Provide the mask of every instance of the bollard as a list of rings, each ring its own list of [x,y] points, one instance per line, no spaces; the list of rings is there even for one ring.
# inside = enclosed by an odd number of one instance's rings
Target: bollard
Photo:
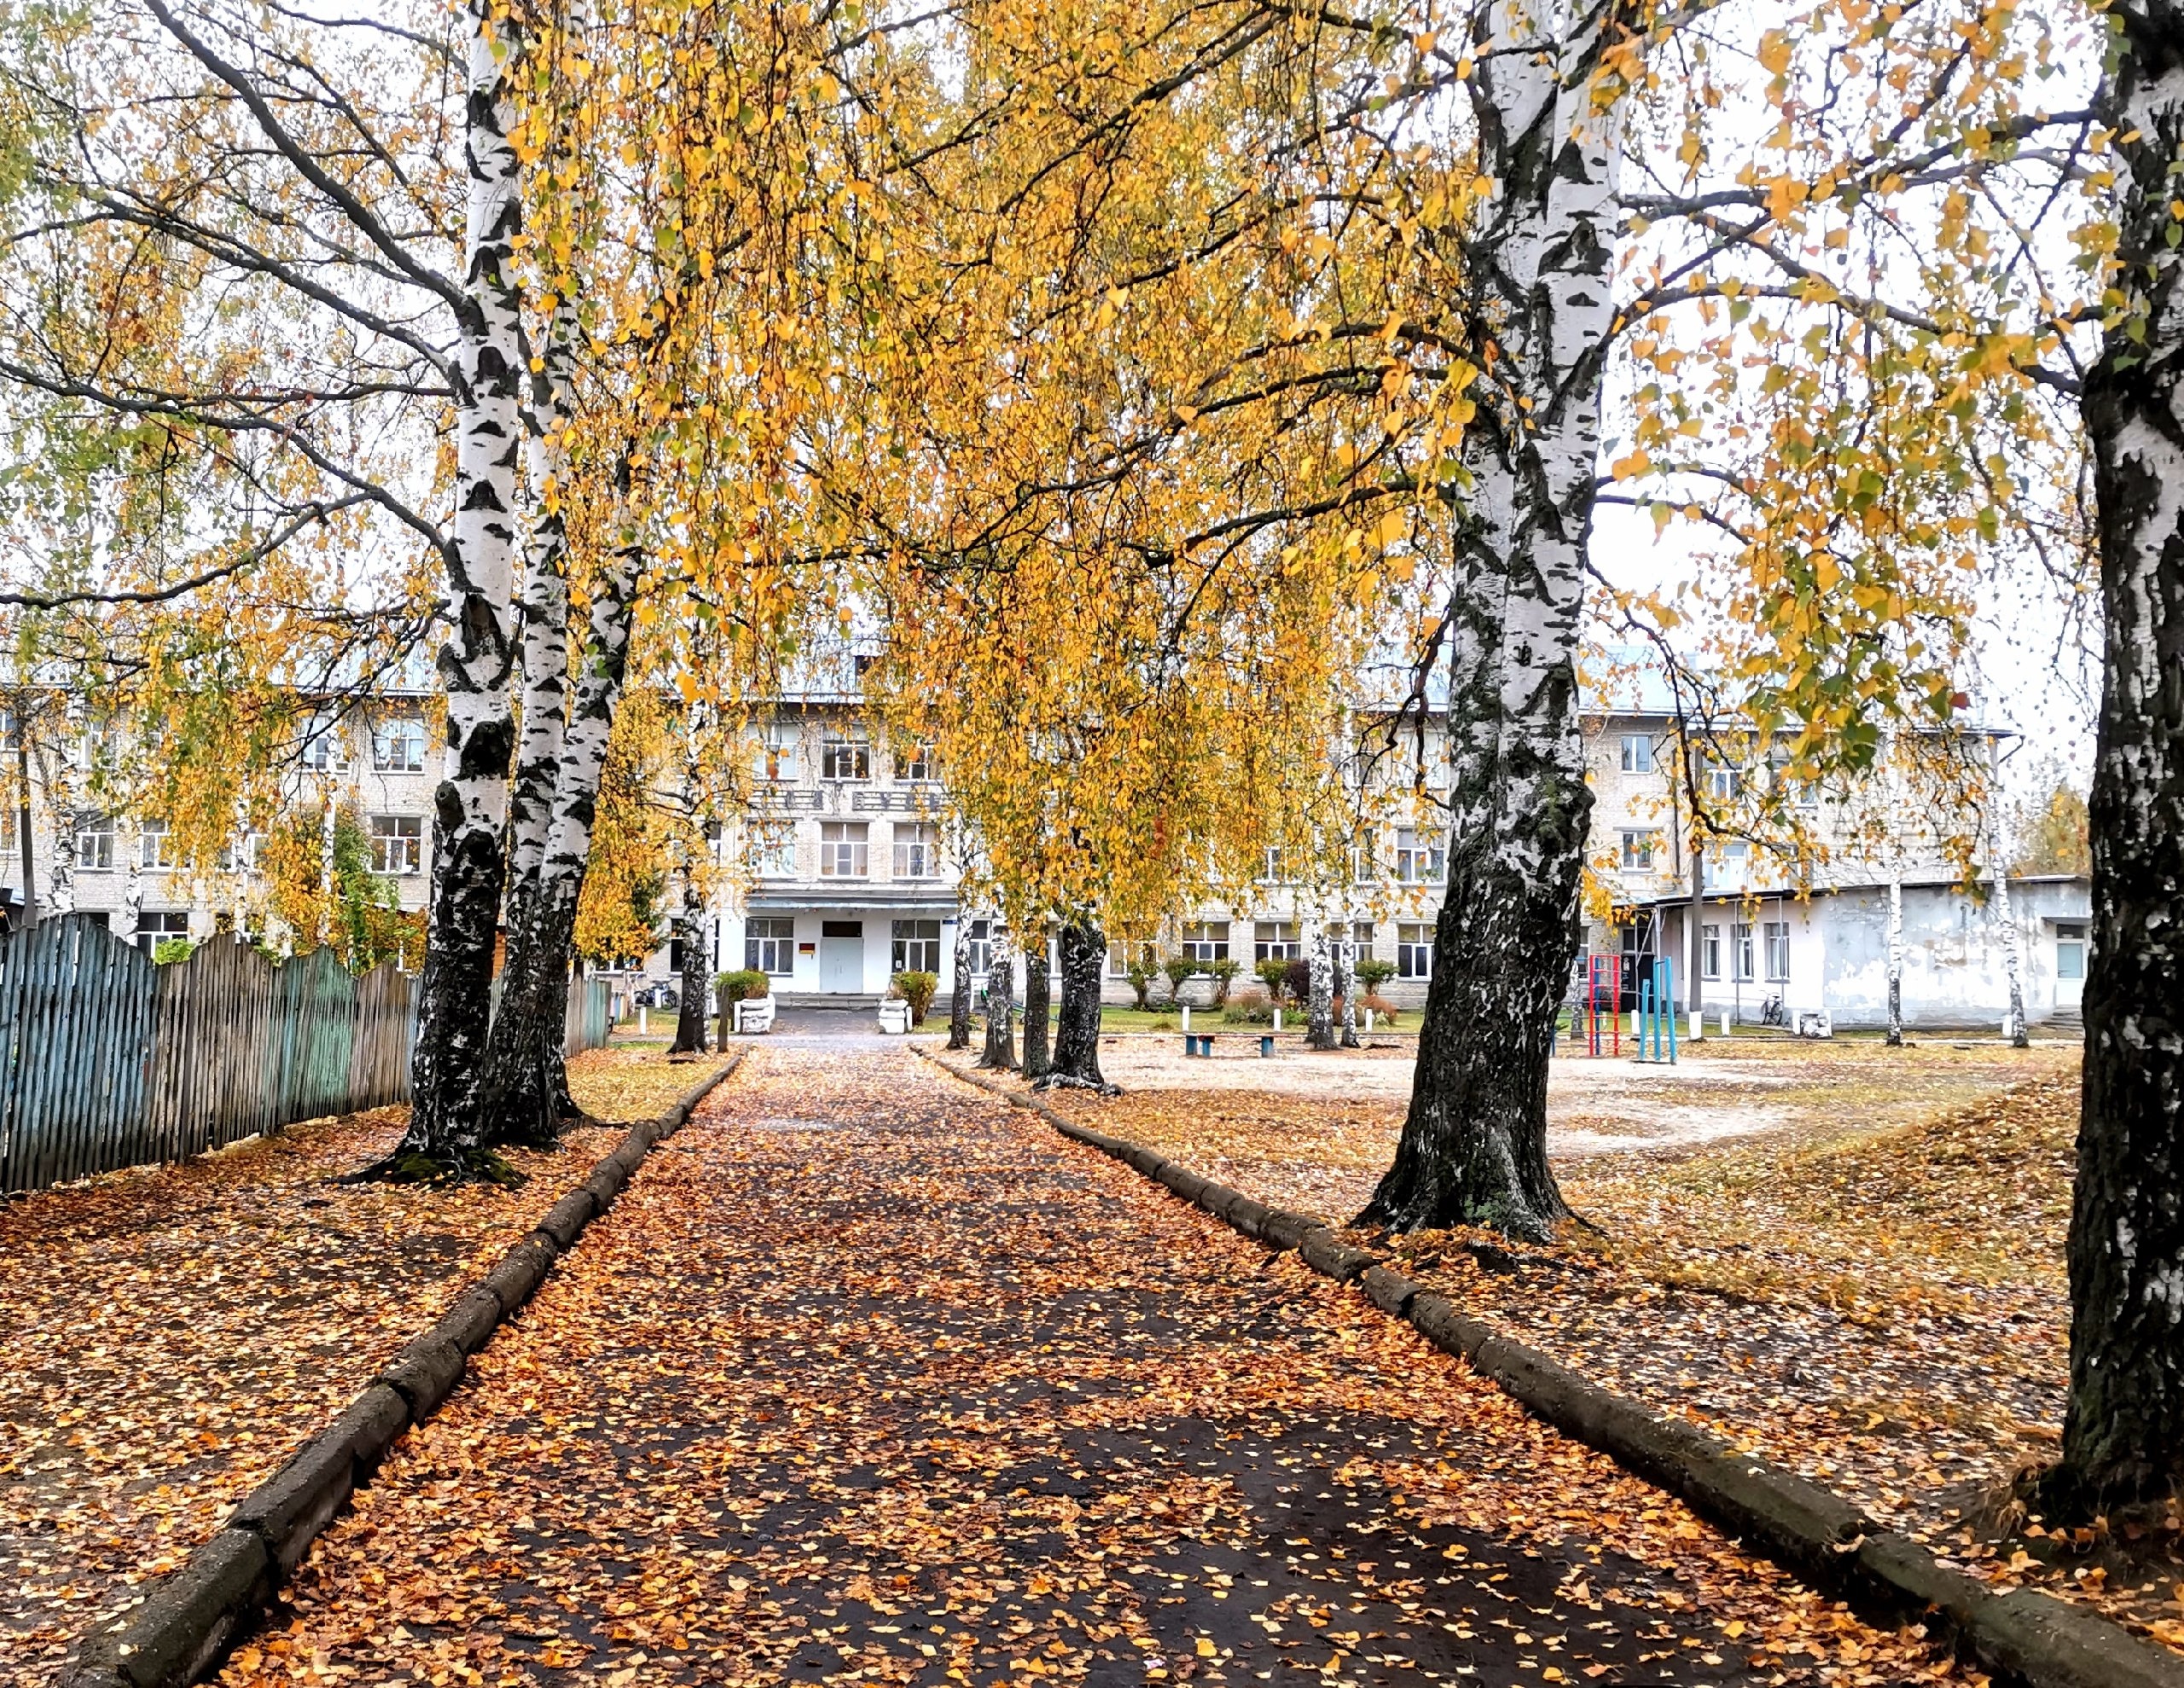
[[[640,1035],[645,1035],[648,1029],[648,1007],[641,1004],[638,1009],[638,1032]]]
[[[1273,1010],[1272,1019],[1272,1031],[1276,1034],[1281,1033],[1282,1023],[1281,1009],[1277,1007]]]
[[[1369,1035],[1374,1030],[1374,1011],[1368,1008],[1364,1011],[1364,1031]]]
[[[1191,1006],[1188,1003],[1180,1006],[1181,1030],[1187,1035],[1191,1032]]]

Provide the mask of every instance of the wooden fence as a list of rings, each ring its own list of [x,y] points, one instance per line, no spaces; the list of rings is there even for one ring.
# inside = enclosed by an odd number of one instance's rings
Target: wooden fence
[[[60,916],[0,938],[0,1192],[32,1190],[119,1167],[181,1159],[296,1122],[407,1100],[414,1031],[413,981],[388,962],[356,978],[325,948],[277,965],[241,940],[209,940],[183,961],[161,966],[85,916]],[[574,980],[570,987],[567,1053],[603,1046],[612,1027],[606,981]]]

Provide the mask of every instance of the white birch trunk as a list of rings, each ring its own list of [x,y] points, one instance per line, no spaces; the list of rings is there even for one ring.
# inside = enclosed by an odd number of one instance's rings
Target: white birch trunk
[[[335,879],[338,808],[334,790],[329,778],[322,796],[320,834],[319,874],[320,905],[316,937],[317,944],[323,947],[331,942],[335,896]]]
[[[1904,957],[1901,879],[1892,877],[1889,885],[1889,902],[1886,938],[1887,952],[1888,1029],[1886,1041],[1890,1047],[1902,1046],[1902,982]]]
[[[1550,1037],[1577,940],[1578,898],[1589,807],[1577,706],[1575,657],[1600,428],[1601,363],[1612,314],[1608,283],[1620,218],[1616,205],[1623,101],[1597,109],[1594,75],[1625,25],[1617,11],[1551,0],[1533,10],[1500,0],[1483,12],[1469,86],[1487,194],[1463,246],[1481,300],[1479,332],[1489,342],[1465,457],[1473,477],[1461,524],[1461,571],[1450,609],[1452,802],[1449,867],[1410,1107],[1397,1158],[1364,1216],[1403,1230],[1473,1222],[1541,1239],[1566,1212],[1545,1157],[1545,1088]]]
[[[1333,1006],[1333,965],[1324,919],[1316,919],[1309,963],[1310,979],[1307,1015],[1308,1047],[1327,1051],[1335,1047]]]
[[[2091,799],[2093,940],[2083,993],[2084,1075],[2074,1208],[2067,1251],[2071,1293],[2071,1383],[2060,1467],[2048,1497],[2074,1520],[2184,1490],[2184,688],[2177,682],[2184,636],[2184,248],[2175,244],[2175,184],[2184,170],[2184,6],[2176,0],[2123,0],[2105,15],[2117,55],[2094,102],[2116,171],[2117,264],[2105,282],[2121,297],[2083,395],[2084,422],[2094,451],[2106,661]]]
[[[473,0],[464,131],[468,196],[456,394],[456,512],[446,560],[450,631],[437,664],[446,700],[446,742],[434,809],[431,931],[420,976],[410,1125],[397,1156],[467,1167],[481,1138],[477,1099],[489,1019],[495,933],[504,888],[503,837],[514,736],[509,694],[514,644],[512,624],[521,339],[514,241],[520,225],[520,160],[510,140],[516,41],[483,0]]]
[[[116,935],[125,943],[135,943],[141,924],[143,889],[142,870],[142,837],[140,827],[132,821],[123,827],[117,842],[127,850],[120,930]]]
[[[1994,867],[1995,892],[1995,917],[1998,924],[2007,988],[2007,1001],[2003,1028],[2004,1035],[2017,1047],[2029,1047],[2029,1036],[2021,979],[2019,936],[2009,890],[2007,869],[1998,859]]]

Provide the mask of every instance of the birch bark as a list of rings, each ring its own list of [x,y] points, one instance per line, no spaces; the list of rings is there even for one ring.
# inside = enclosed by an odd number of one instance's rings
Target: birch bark
[[[497,27],[485,0],[473,0],[464,129],[468,198],[455,391],[456,471],[455,525],[446,551],[450,629],[436,662],[445,695],[446,736],[441,779],[434,796],[433,881],[428,941],[419,977],[410,1122],[396,1157],[467,1169],[482,1140],[478,1101],[489,1026],[496,930],[505,884],[503,844],[514,730],[510,708],[516,467],[522,359],[514,241],[520,225],[520,159],[511,142],[515,41]]]
[[[1887,933],[1888,1028],[1885,1041],[1889,1047],[1899,1047],[1902,1046],[1902,983],[1903,954],[1901,879],[1891,878],[1889,886]]]
[[[950,1012],[950,1030],[944,1047],[950,1050],[968,1049],[970,1041],[971,979],[969,963],[968,917],[959,910],[953,954],[953,972]]]
[[[1088,916],[1065,923],[1060,932],[1061,1003],[1052,1064],[1038,1082],[1041,1088],[1061,1087],[1091,1088],[1107,1093],[1116,1093],[1102,1076],[1098,1059],[1101,1018],[1101,972],[1107,950],[1103,934]]]
[[[2094,449],[2106,663],[2091,798],[2093,941],[2083,995],[2085,1046],[2082,1120],[2068,1260],[2072,1299],[2071,1380],[2060,1467],[2050,1488],[2082,1513],[2184,1486],[2184,251],[2172,242],[2174,183],[2184,167],[2184,6],[2176,0],[2125,0],[2111,11],[2123,50],[2095,98],[2099,120],[2116,137],[2119,235],[2116,279],[2133,314],[2111,328],[2084,392],[2084,420]]]
[[[1335,950],[1335,989],[1342,1003],[1339,1044],[1343,1048],[1359,1048],[1361,1044],[1357,1030],[1357,981],[1356,971],[1356,947],[1354,934],[1354,923],[1345,923],[1350,927]]]
[[[1307,1038],[1308,1046],[1316,1050],[1330,1050],[1336,1047],[1333,1018],[1333,966],[1324,919],[1316,919],[1315,925],[1310,962]]]
[[[2002,949],[2007,989],[2007,1002],[2004,1034],[2014,1047],[2029,1047],[2029,1037],[2021,977],[2019,935],[2008,886],[2007,868],[1998,859],[1994,865],[1995,894],[1995,914]]]
[[[992,943],[987,979],[986,1024],[984,1048],[977,1066],[986,1069],[1014,1071],[1018,1066],[1014,1035],[1013,971],[1005,937],[997,930]]]
[[[511,927],[502,972],[502,1005],[485,1052],[481,1114],[486,1140],[495,1143],[550,1143],[575,1109],[567,1092],[565,1055],[567,990],[572,939],[613,715],[624,688],[633,607],[646,552],[635,531],[627,534],[590,600],[585,638],[553,781],[551,816],[533,896],[527,900],[525,919]]]
[[[1036,1081],[1051,1067],[1051,983],[1048,965],[1048,932],[1043,923],[1033,929],[1031,944],[1025,950],[1021,1070],[1025,1078]]]
[[[1403,1231],[1471,1222],[1542,1240],[1567,1212],[1546,1160],[1544,1094],[1552,1032],[1577,943],[1578,891],[1592,796],[1584,780],[1574,661],[1600,425],[1601,365],[1612,315],[1608,281],[1616,238],[1622,100],[1596,98],[1595,80],[1625,27],[1617,6],[1554,0],[1530,12],[1513,0],[1497,0],[1481,15],[1470,89],[1488,194],[1464,246],[1483,302],[1475,332],[1490,349],[1466,455],[1474,481],[1458,531],[1462,566],[1451,612],[1451,848],[1410,1106],[1395,1161],[1362,1217]]]

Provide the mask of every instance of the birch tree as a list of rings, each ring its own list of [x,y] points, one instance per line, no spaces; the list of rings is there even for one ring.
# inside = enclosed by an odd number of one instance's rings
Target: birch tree
[[[2092,946],[2082,1001],[2086,1031],[2082,1111],[2068,1255],[2071,1290],[2071,1383],[2060,1465],[2046,1484],[2049,1499],[2076,1517],[2175,1491],[2184,1480],[2184,1031],[2177,1019],[2184,979],[2184,264],[2174,184],[2184,165],[2184,10],[2166,0],[2135,0],[2113,9],[2112,55],[2096,103],[2112,142],[2116,235],[2105,281],[2103,343],[2082,397],[2098,502],[2104,666],[2090,814],[2093,879]]]

